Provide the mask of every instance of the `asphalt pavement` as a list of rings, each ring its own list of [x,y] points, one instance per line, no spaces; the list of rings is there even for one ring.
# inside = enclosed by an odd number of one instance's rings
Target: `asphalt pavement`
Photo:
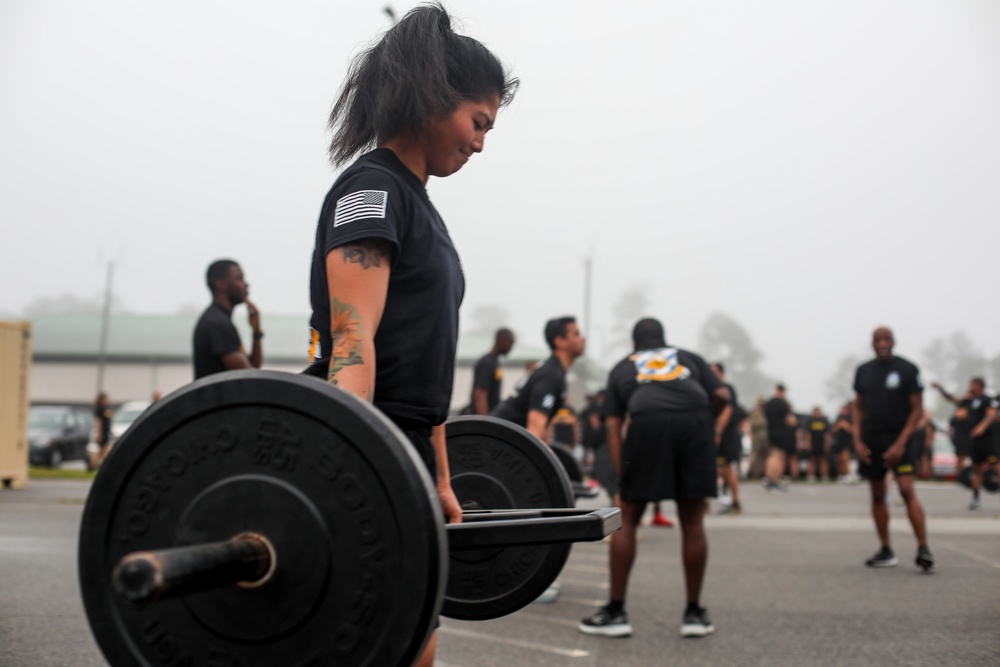
[[[948,665],[983,667],[1000,665],[1000,496],[985,494],[981,511],[967,511],[968,491],[948,483],[917,483],[918,493],[928,511],[930,543],[938,564],[933,574],[923,574],[913,564],[915,546],[903,506],[892,502],[892,537],[901,564],[893,569],[871,570],[862,563],[878,547],[869,515],[865,486],[795,483],[788,494],[768,494],[755,483],[744,486],[745,515],[708,517],[710,559],[702,603],[708,608],[717,632],[705,639],[681,639],[679,630],[684,601],[679,528],[643,527],[627,607],[635,633],[625,640],[586,636],[576,631],[577,622],[607,599],[606,543],[577,544],[561,576],[562,596],[553,604],[535,603],[510,616],[488,622],[441,621],[438,667],[602,666],[831,666]],[[105,664],[84,617],[76,577],[77,531],[88,482],[33,480],[25,490],[0,490],[0,664],[4,667],[88,666]],[[668,516],[674,516],[672,503],[665,503]]]

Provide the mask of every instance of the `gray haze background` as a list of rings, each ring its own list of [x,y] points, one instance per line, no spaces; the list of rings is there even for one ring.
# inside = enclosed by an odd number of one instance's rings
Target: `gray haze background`
[[[584,261],[594,258],[590,354],[605,365],[623,351],[616,312],[631,316],[636,305],[664,320],[672,343],[697,348],[712,314],[723,313],[743,327],[760,354],[759,372],[786,382],[797,408],[833,400],[826,383],[867,353],[870,330],[883,322],[897,330],[897,352],[925,364],[937,345],[943,369],[962,375],[946,357],[960,347],[998,368],[1000,316],[995,293],[1000,185],[1000,3],[990,0],[677,2],[453,1],[446,3],[468,33],[491,47],[522,81],[521,91],[487,138],[486,150],[452,178],[430,181],[429,192],[453,232],[468,280],[465,321],[483,326],[504,312],[524,342],[542,346],[541,323],[552,315],[584,312]],[[20,316],[41,302],[100,301],[108,260],[115,260],[115,308],[144,314],[199,309],[208,301],[202,273],[211,260],[228,255],[243,263],[262,314],[308,313],[308,269],[318,208],[335,175],[326,158],[326,118],[350,57],[390,24],[382,2],[167,2],[2,0],[0,9],[0,316]],[[400,15],[416,3],[392,2]]]

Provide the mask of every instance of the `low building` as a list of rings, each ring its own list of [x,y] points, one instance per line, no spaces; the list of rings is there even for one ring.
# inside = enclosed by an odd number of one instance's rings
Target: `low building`
[[[155,315],[116,314],[109,318],[105,354],[101,356],[101,314],[40,315],[32,319],[32,365],[29,394],[33,403],[61,403],[92,404],[98,391],[99,377],[103,365],[103,386],[112,404],[148,399],[155,391],[165,395],[193,380],[192,333],[199,314]],[[307,315],[266,315],[263,319],[264,368],[297,374],[307,366],[309,333]],[[492,347],[493,335],[465,332],[459,338],[452,408],[455,412],[470,403],[472,370],[476,361]],[[528,361],[542,360],[549,355],[547,349],[518,344],[503,361],[505,372],[502,392],[504,396],[512,392]],[[249,327],[243,318],[236,317],[233,321],[246,345],[251,339]]]

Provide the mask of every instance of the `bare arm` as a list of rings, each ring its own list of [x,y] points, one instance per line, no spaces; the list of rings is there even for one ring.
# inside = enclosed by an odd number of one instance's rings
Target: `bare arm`
[[[483,388],[477,387],[473,389],[473,402],[474,414],[479,415],[488,415],[489,413],[487,398],[488,394],[487,390]]]
[[[871,464],[870,450],[863,441],[861,435],[861,425],[864,418],[864,406],[862,397],[857,394],[852,405],[853,419],[853,425],[852,423],[855,450],[857,455],[860,460],[867,464]]]
[[[883,457],[888,467],[894,467],[902,458],[905,452],[906,447],[910,440],[923,414],[922,394],[918,392],[910,395],[909,398],[910,412],[903,428],[893,445],[887,450]]]
[[[947,400],[951,402],[956,405],[960,404],[960,399],[951,394],[946,390],[937,382],[933,382],[931,386],[935,389]]]
[[[717,445],[721,442],[721,438],[733,414],[733,408],[731,404],[726,404],[717,418],[715,425],[715,441]]]
[[[543,443],[548,443],[547,434],[547,428],[549,420],[549,416],[546,412],[539,410],[529,410],[527,417],[527,423],[526,427],[528,431],[540,439]]]
[[[437,491],[447,523],[460,523],[462,519],[462,510],[451,485],[446,442],[446,434],[445,425],[441,424],[432,428],[431,441],[435,451],[437,472]]]
[[[254,304],[247,299],[245,302],[248,310],[248,318],[252,333],[252,338],[251,351],[249,355],[249,363],[254,368],[261,368],[262,362],[262,335],[260,327],[260,315],[258,310]]]
[[[237,370],[254,368],[248,356],[241,350],[237,350],[221,356],[221,361],[224,367],[228,370]]]
[[[388,242],[370,239],[336,248],[327,254],[326,261],[330,302],[332,350],[328,376],[328,381],[368,401],[373,399],[375,374],[375,351],[374,340],[384,309],[389,284],[391,251]]]
[[[973,429],[971,435],[975,438],[981,437],[986,431],[996,418],[997,414],[996,408],[988,408],[983,420]]]
[[[608,416],[605,420],[607,431],[607,439],[610,455],[616,475],[620,475],[621,469],[622,434],[624,422],[621,416]]]

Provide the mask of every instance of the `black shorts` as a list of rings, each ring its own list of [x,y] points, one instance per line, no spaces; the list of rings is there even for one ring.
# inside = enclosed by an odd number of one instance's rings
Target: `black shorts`
[[[401,429],[417,451],[428,470],[432,480],[436,485],[437,479],[436,453],[430,438],[430,433],[423,428],[419,429],[407,428],[400,426]]]
[[[737,433],[724,434],[716,448],[716,464],[719,466],[726,466],[741,459],[742,451],[741,436]]]
[[[870,450],[871,464],[858,460],[858,475],[869,480],[880,480],[884,479],[888,471],[884,464],[883,455],[890,448],[897,438],[897,434],[870,434],[862,436],[862,440]],[[914,441],[910,438],[902,457],[893,470],[897,477],[915,474],[915,469],[917,458],[917,454]]]
[[[972,439],[971,454],[971,460],[974,465],[986,463],[993,464],[997,462],[1000,455],[998,451],[997,442],[992,433],[987,433],[985,436]]]
[[[970,456],[972,451],[972,439],[970,434],[966,433],[957,433],[952,437],[952,441],[956,456],[960,458],[965,458]]]
[[[809,458],[813,458],[822,459],[826,454],[824,443],[815,444],[817,443],[811,443],[811,448],[809,452]]]
[[[713,419],[709,412],[661,412],[655,411],[633,415],[623,447],[620,492],[622,500],[630,502],[644,502],[675,499],[700,499],[717,496]]]
[[[771,450],[777,449],[783,452],[788,456],[795,456],[797,448],[796,438],[788,434],[785,429],[779,430],[769,430],[768,435],[769,446]]]

